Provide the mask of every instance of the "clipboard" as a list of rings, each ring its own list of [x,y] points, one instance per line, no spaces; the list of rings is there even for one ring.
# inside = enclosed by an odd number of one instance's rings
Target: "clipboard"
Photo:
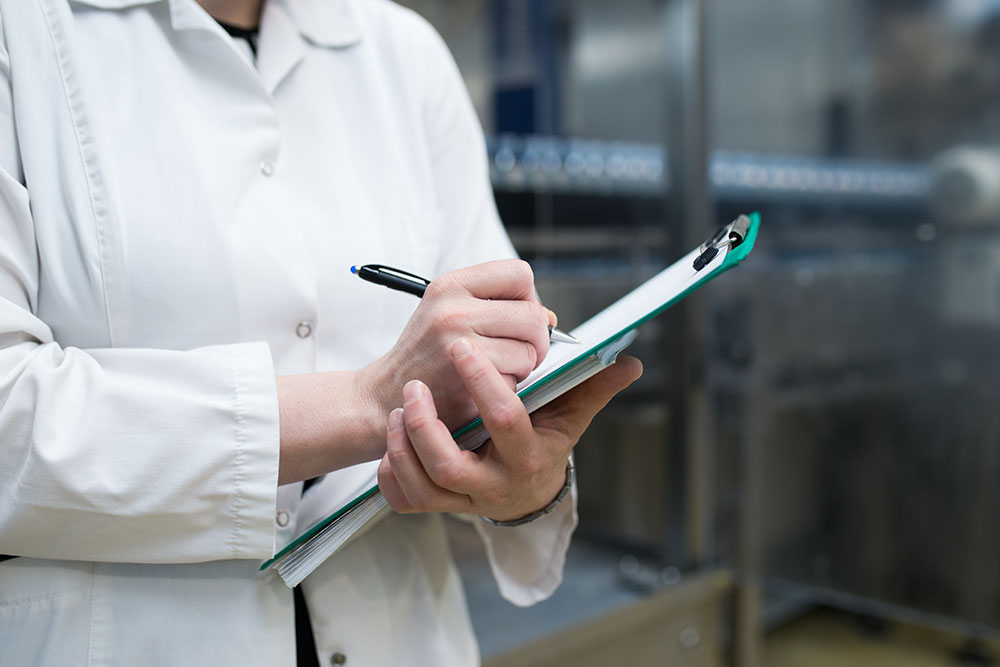
[[[517,385],[517,393],[530,414],[586,380],[615,361],[619,353],[635,339],[639,327],[744,260],[754,247],[760,224],[759,213],[751,213],[723,226],[704,243],[570,332],[581,344],[553,343],[545,360],[524,380]],[[372,478],[372,485],[303,533],[261,566],[260,571],[273,567],[289,587],[294,587],[331,555],[390,508]],[[453,432],[453,437],[462,449],[476,449],[490,438],[480,417]]]

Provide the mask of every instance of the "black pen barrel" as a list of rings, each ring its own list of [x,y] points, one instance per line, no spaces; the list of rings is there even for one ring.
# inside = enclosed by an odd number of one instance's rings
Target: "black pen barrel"
[[[358,269],[357,273],[359,277],[367,281],[419,297],[423,296],[426,289],[426,285],[391,274],[379,271],[363,266]]]

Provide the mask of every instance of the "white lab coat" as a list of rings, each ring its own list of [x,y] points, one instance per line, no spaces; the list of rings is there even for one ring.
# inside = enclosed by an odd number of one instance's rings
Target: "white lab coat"
[[[10,666],[294,665],[292,594],[271,572],[258,573],[258,564],[294,537],[301,484],[277,488],[278,420],[274,375],[359,367],[388,351],[416,303],[411,297],[361,283],[347,271],[353,263],[378,261],[432,276],[453,268],[513,253],[492,205],[482,135],[456,69],[439,37],[417,16],[383,0],[267,0],[256,66],[193,0],[0,0],[0,553],[20,556],[0,563],[0,665]],[[322,664],[341,651],[352,665],[470,665],[478,660],[456,571],[448,553],[440,516],[390,516],[332,558],[304,583]],[[557,587],[576,512],[565,502],[557,512],[520,529],[478,525],[502,593],[517,604],[537,602]],[[316,490],[332,496],[352,494],[371,470],[365,466],[329,474]]]

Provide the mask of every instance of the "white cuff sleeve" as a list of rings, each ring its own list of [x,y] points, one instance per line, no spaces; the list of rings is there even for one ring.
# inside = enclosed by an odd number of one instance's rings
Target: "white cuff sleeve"
[[[268,345],[261,343],[216,346],[182,352],[146,349],[64,349],[51,342],[43,344],[24,343],[0,350],[0,385],[5,393],[0,416],[0,553],[51,559],[154,563],[192,562],[234,558],[264,558],[273,554],[279,446],[278,410],[273,366]]]
[[[573,532],[577,524],[577,489],[575,483],[569,494],[552,512],[530,523],[516,527],[493,526],[479,519],[475,523],[476,529],[484,543],[492,572],[503,597],[517,606],[530,606],[551,596],[561,583],[566,555]]]

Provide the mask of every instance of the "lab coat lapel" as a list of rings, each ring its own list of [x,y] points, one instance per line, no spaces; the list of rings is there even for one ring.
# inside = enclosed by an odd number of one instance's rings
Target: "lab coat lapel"
[[[345,48],[358,43],[362,37],[355,4],[356,0],[266,0],[270,3],[280,3],[286,10],[299,31],[309,42],[318,46],[333,48]]]
[[[278,86],[303,59],[308,46],[294,23],[280,3],[270,1],[265,3],[261,26],[256,64],[259,77],[268,94],[273,96]]]
[[[257,68],[262,82],[268,93],[272,95],[280,84],[305,56],[306,50],[312,46],[327,48],[346,48],[357,44],[361,39],[361,32],[352,0],[266,0],[264,5],[258,49]]]

